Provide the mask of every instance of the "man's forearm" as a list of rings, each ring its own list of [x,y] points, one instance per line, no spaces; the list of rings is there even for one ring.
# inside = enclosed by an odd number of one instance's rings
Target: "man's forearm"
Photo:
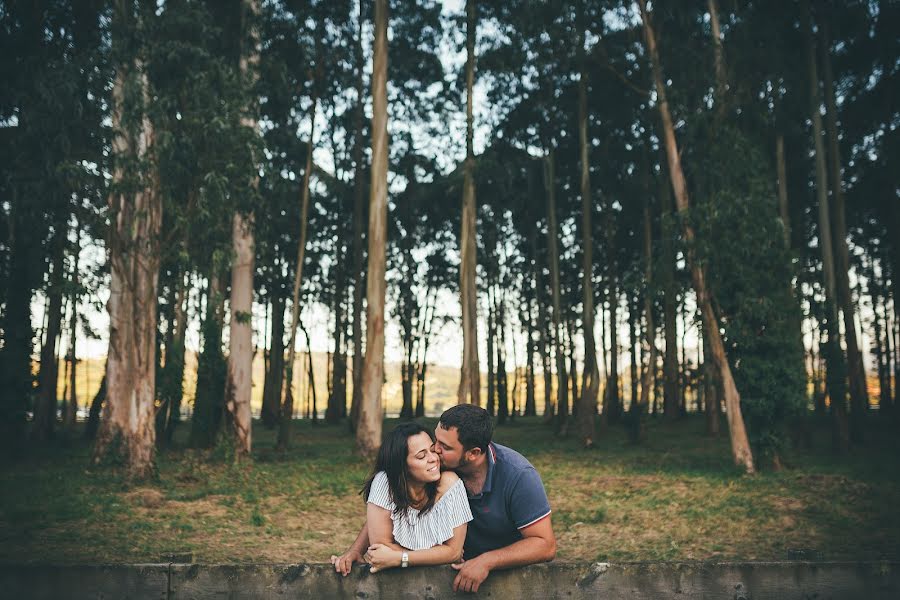
[[[365,554],[369,546],[368,527],[365,522],[362,528],[356,539],[351,546],[349,550],[358,552],[361,555]]]
[[[483,560],[490,570],[504,569],[529,565],[552,560],[556,554],[554,544],[542,538],[533,537],[522,539],[508,546],[484,553],[477,558]]]

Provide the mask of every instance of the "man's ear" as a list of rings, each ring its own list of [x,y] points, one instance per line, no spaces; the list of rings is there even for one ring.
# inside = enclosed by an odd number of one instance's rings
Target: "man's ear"
[[[479,447],[474,447],[466,452],[468,460],[474,460],[484,454],[483,450]]]

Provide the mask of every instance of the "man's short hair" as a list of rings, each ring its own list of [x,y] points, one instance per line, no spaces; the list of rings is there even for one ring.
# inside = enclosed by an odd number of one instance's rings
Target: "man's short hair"
[[[438,424],[447,431],[453,427],[457,428],[457,434],[465,452],[477,447],[486,453],[487,447],[491,440],[493,431],[493,424],[491,416],[484,408],[471,404],[460,404],[443,411]]]

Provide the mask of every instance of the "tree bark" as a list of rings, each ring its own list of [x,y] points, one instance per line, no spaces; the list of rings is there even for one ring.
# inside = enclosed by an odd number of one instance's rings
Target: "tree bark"
[[[383,414],[382,391],[384,376],[385,271],[386,263],[387,223],[388,129],[387,94],[388,47],[387,33],[389,17],[388,0],[375,0],[375,33],[372,80],[373,111],[372,124],[372,161],[369,208],[367,298],[366,349],[362,381],[363,392],[356,436],[358,450],[365,457],[372,458],[380,446]]]
[[[582,55],[578,87],[578,122],[580,165],[581,224],[583,261],[582,268],[582,287],[583,291],[582,310],[584,357],[581,391],[578,419],[581,442],[585,448],[590,448],[594,445],[595,432],[594,421],[600,384],[600,375],[597,362],[594,331],[593,267],[592,204],[590,182],[590,170],[588,146],[587,74]],[[579,54],[583,54],[583,42],[579,35],[578,48]]]
[[[550,270],[553,311],[552,317],[554,348],[557,372],[557,398],[556,409],[557,431],[568,418],[568,380],[565,359],[565,347],[561,323],[562,317],[561,312],[558,237],[558,229],[555,202],[555,161],[554,150],[550,149],[545,161],[545,181],[547,200],[549,271]]]
[[[643,244],[645,267],[645,277],[646,291],[644,295],[644,309],[646,325],[645,343],[647,344],[647,362],[642,373],[640,395],[633,418],[634,441],[639,442],[646,440],[646,421],[645,417],[649,403],[650,391],[654,386],[653,382],[656,369],[656,361],[655,326],[653,316],[653,298],[651,293],[654,284],[652,266],[653,257],[652,252],[652,230],[649,188],[645,194],[645,201],[643,215]]]
[[[833,421],[832,437],[834,449],[842,454],[849,450],[850,438],[846,410],[845,363],[840,341],[836,295],[836,279],[828,197],[827,176],[824,142],[822,138],[822,122],[820,110],[820,97],[812,14],[808,0],[803,1],[803,10],[806,20],[805,31],[808,65],[810,111],[812,119],[815,151],[816,187],[818,206],[818,243],[822,254],[826,301],[825,322],[828,337],[825,350],[827,374],[826,379],[827,392],[830,398]]]
[[[473,92],[475,68],[475,42],[477,22],[475,0],[466,0],[467,25],[466,42],[467,53],[466,72],[466,88],[467,92],[466,109],[467,128],[466,139],[466,157],[464,165],[464,175],[460,245],[461,250],[460,271],[460,283],[463,338],[463,355],[460,382],[457,395],[459,403],[471,403],[480,406],[480,366],[477,341],[476,224],[477,210],[474,175],[475,161],[473,145]]]
[[[665,349],[663,364],[664,375],[663,392],[663,414],[667,420],[675,420],[679,415],[679,373],[677,325],[676,259],[674,245],[675,230],[672,224],[673,214],[671,191],[665,180],[664,173],[657,179],[661,211],[661,229],[662,233],[661,256],[663,267],[661,282],[663,290],[664,327]]]
[[[71,280],[72,287],[70,300],[72,309],[72,313],[70,317],[70,339],[69,358],[70,362],[69,401],[63,419],[63,427],[70,432],[74,427],[77,416],[78,401],[76,384],[77,366],[77,352],[78,301],[80,238],[80,230],[76,217],[75,230],[76,241],[72,256],[73,264]]]
[[[859,346],[855,321],[856,312],[850,291],[849,278],[849,252],[847,240],[848,235],[846,222],[840,146],[838,135],[837,110],[830,54],[830,43],[827,23],[824,19],[819,31],[821,36],[820,50],[822,57],[824,91],[826,110],[826,127],[828,143],[829,172],[831,176],[833,228],[833,241],[837,265],[835,269],[837,298],[843,318],[847,352],[848,374],[851,406],[850,423],[850,433],[854,441],[861,442],[863,437],[865,416],[868,406],[868,393],[866,383],[866,375]]]
[[[232,439],[237,457],[249,457],[252,446],[251,409],[253,342],[252,311],[254,286],[253,282],[255,249],[253,212],[245,213],[238,211],[232,217],[232,244],[234,256],[231,273],[231,282],[229,355],[225,405],[229,417]],[[242,28],[249,31],[250,48],[242,48],[239,70],[253,82],[257,80],[260,55],[260,43],[255,21],[259,13],[259,0],[242,0]],[[257,128],[255,100],[241,121],[242,125],[255,132]],[[258,189],[258,176],[253,176],[253,187]]]
[[[292,301],[290,331],[288,346],[288,357],[285,367],[284,381],[287,390],[281,408],[280,423],[277,441],[277,447],[283,451],[289,446],[294,409],[293,404],[293,377],[296,355],[296,340],[300,309],[300,295],[307,238],[307,231],[313,151],[315,146],[315,130],[318,101],[318,89],[314,86],[309,139],[301,193],[300,222],[300,233],[298,244],[292,292]]]
[[[57,225],[58,229],[54,234],[52,246],[52,264],[50,278],[46,333],[40,356],[40,368],[38,376],[39,387],[34,409],[31,431],[31,439],[43,442],[53,436],[55,426],[58,401],[57,397],[58,379],[58,365],[56,348],[60,336],[62,319],[65,228]]]
[[[365,216],[363,152],[364,94],[363,78],[364,62],[362,46],[363,8],[364,4],[360,1],[358,38],[354,47],[357,73],[356,82],[357,97],[353,116],[355,133],[353,153],[354,168],[354,184],[353,239],[352,244],[353,260],[353,310],[352,327],[353,347],[351,412],[348,424],[351,431],[356,430],[362,393],[363,345],[362,331],[364,274],[363,269],[363,224]]]
[[[271,335],[268,371],[267,377],[268,385],[264,392],[261,413],[261,419],[264,426],[270,429],[274,428],[278,422],[283,386],[285,365],[284,356],[284,323],[285,301],[281,294],[276,294],[272,300]]]
[[[776,163],[778,183],[777,191],[778,195],[779,213],[783,227],[785,247],[791,249],[791,230],[789,206],[787,186],[786,164],[784,146],[784,135],[780,130],[776,136]]]
[[[696,259],[694,252],[695,236],[693,227],[685,218],[684,233],[687,246],[687,256],[691,271],[693,285],[704,326],[709,333],[711,352],[723,383],[734,464],[741,466],[748,473],[754,473],[754,462],[740,407],[740,396],[735,384],[727,358],[717,319],[707,287],[705,269]],[[669,173],[678,209],[683,215],[690,209],[687,187],[681,165],[673,123],[668,103],[655,36],[646,7],[646,0],[638,0],[644,27],[644,32],[651,61],[669,168]]]
[[[169,391],[170,395],[166,400],[169,406],[168,417],[165,427],[165,441],[167,445],[171,445],[175,430],[181,421],[181,404],[183,397],[183,388],[185,357],[185,341],[187,325],[187,311],[184,305],[188,295],[188,290],[184,282],[186,274],[180,273],[174,309],[175,328],[171,348],[167,348],[166,355],[166,375],[171,387]]]
[[[107,305],[110,321],[107,375],[107,397],[93,454],[95,464],[110,458],[121,460],[130,478],[140,479],[148,477],[154,472],[155,431],[154,420],[156,353],[157,293],[159,254],[159,235],[162,219],[162,204],[158,189],[158,174],[152,171],[144,175],[135,189],[115,189],[108,198],[110,213],[109,248],[110,254],[110,295]],[[154,129],[146,112],[141,117],[138,131],[130,131],[123,119],[123,100],[132,93],[126,90],[126,80],[137,80],[137,95],[145,105],[150,101],[147,76],[138,53],[134,52],[131,59],[119,65],[113,88],[113,156],[120,161],[113,172],[113,183],[120,184],[126,179],[122,162],[129,157],[144,161],[153,155]],[[135,18],[129,5],[121,0],[114,3],[114,17],[122,29],[130,28]]]

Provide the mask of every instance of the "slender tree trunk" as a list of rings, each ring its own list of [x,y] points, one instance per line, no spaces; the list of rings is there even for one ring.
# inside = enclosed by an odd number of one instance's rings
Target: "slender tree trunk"
[[[88,417],[84,432],[84,439],[89,440],[94,440],[100,425],[100,415],[106,398],[107,384],[106,374],[104,368],[104,374],[101,380],[100,385],[91,403]]]
[[[638,378],[637,364],[638,358],[638,344],[640,343],[637,336],[638,322],[640,318],[638,315],[638,308],[640,304],[640,300],[636,295],[633,297],[629,297],[629,310],[628,314],[629,332],[630,377],[630,403],[629,412],[634,413],[637,408],[639,383]]]
[[[40,370],[38,376],[39,385],[37,399],[34,409],[31,436],[34,440],[43,441],[53,436],[55,426],[57,407],[58,366],[56,349],[60,334],[62,318],[65,227],[59,227],[55,233],[52,245],[52,264],[50,278],[48,314],[45,340],[41,350]]]
[[[786,165],[784,145],[784,135],[780,130],[776,136],[776,163],[778,182],[778,197],[779,213],[783,228],[785,247],[791,249],[791,229],[789,205],[787,187]]]
[[[655,326],[653,316],[653,298],[651,293],[654,284],[652,268],[653,257],[652,250],[652,230],[649,188],[645,194],[645,201],[643,215],[643,244],[645,267],[645,279],[647,291],[644,295],[644,309],[646,325],[645,343],[647,344],[647,363],[643,370],[641,378],[641,389],[633,419],[634,440],[640,442],[646,439],[646,421],[645,417],[649,403],[650,391],[654,386],[653,382],[656,369],[656,363]]]
[[[63,425],[66,430],[71,432],[76,422],[78,404],[76,383],[77,367],[77,353],[78,301],[80,238],[80,231],[76,218],[75,231],[76,241],[72,256],[73,264],[71,283],[72,287],[70,300],[72,309],[70,320],[70,339],[69,358],[71,366],[69,374],[69,400],[63,420]]]
[[[300,231],[292,292],[291,322],[289,331],[288,358],[285,368],[285,375],[284,379],[287,390],[281,409],[280,423],[277,443],[277,447],[282,450],[286,449],[290,444],[291,429],[294,410],[293,405],[293,376],[296,354],[296,340],[300,311],[300,295],[307,238],[307,231],[313,151],[315,146],[315,130],[318,101],[318,94],[314,86],[313,99],[311,110],[311,126],[301,193],[300,222]]]
[[[224,396],[225,366],[222,351],[222,338],[224,311],[224,296],[222,292],[222,281],[214,264],[211,269],[208,281],[205,315],[201,325],[202,339],[202,352],[198,359],[195,399],[191,425],[190,445],[194,447],[207,448],[213,445],[218,434],[222,408],[221,403]]]
[[[617,276],[613,276],[610,281],[610,321],[609,325],[610,339],[610,367],[606,392],[607,421],[611,423],[618,422],[621,412],[621,401],[619,381],[619,351],[618,324],[618,309],[619,305]]]
[[[593,253],[592,218],[593,204],[591,196],[588,141],[587,74],[582,56],[578,88],[578,121],[580,164],[580,176],[582,251],[583,260],[582,271],[582,287],[583,291],[582,310],[584,357],[583,376],[578,419],[581,442],[585,448],[592,448],[595,436],[594,420],[597,406],[597,398],[600,387],[600,375],[597,362],[594,334],[593,265]],[[583,45],[579,36],[579,55]]]
[[[353,304],[352,333],[354,350],[352,368],[352,386],[351,409],[348,425],[351,431],[356,430],[362,393],[363,347],[362,323],[363,317],[363,291],[364,283],[363,260],[363,223],[365,218],[363,150],[364,102],[364,91],[363,78],[364,62],[362,46],[363,12],[364,3],[360,2],[358,18],[359,22],[358,37],[354,46],[356,62],[356,101],[353,114],[355,135],[353,148],[354,174],[354,185],[353,190],[354,198],[352,250],[353,254]]]
[[[231,273],[231,286],[228,375],[225,403],[234,446],[237,457],[249,457],[252,446],[251,409],[253,342],[252,311],[254,286],[253,282],[255,249],[253,212],[245,213],[239,211],[234,214],[232,222],[232,244],[234,256]],[[240,69],[245,76],[249,74],[251,81],[256,82],[259,62],[259,36],[255,23],[259,10],[259,0],[242,0],[241,15],[244,29],[249,29],[250,48],[241,48]],[[242,125],[255,132],[257,128],[255,101],[249,108],[248,115],[241,118]],[[253,177],[254,188],[258,188],[258,176]]]
[[[460,280],[463,338],[463,356],[460,383],[457,396],[459,403],[471,403],[480,406],[480,366],[477,341],[476,224],[477,210],[474,175],[475,161],[473,142],[474,129],[473,122],[473,94],[475,67],[475,42],[477,23],[475,0],[466,0],[467,25],[466,44],[467,51],[466,78],[467,99],[466,104],[467,131],[466,136],[466,157],[464,165],[464,177],[462,206]]]
[[[831,177],[832,199],[832,227],[834,250],[837,264],[835,269],[837,298],[844,321],[851,406],[850,423],[850,433],[854,441],[861,442],[863,437],[865,416],[868,407],[868,396],[865,371],[859,346],[855,321],[856,312],[850,291],[849,278],[849,255],[842,173],[842,162],[838,135],[837,112],[830,54],[830,43],[827,23],[824,19],[819,30],[821,38],[820,50],[822,61],[828,147],[829,169]]]
[[[487,389],[486,410],[493,417],[496,413],[496,372],[495,368],[496,318],[496,312],[494,306],[493,293],[494,285],[491,277],[489,277],[488,284],[488,293],[487,336],[486,343],[487,357]]]
[[[110,456],[122,461],[129,476],[138,480],[153,474],[155,442],[154,416],[156,356],[157,293],[159,254],[159,235],[162,219],[162,205],[156,172],[149,172],[135,190],[115,190],[109,197],[110,221],[109,241],[110,259],[110,295],[107,305],[110,321],[107,375],[107,396],[93,454],[94,461],[98,463]],[[150,102],[147,75],[136,51],[131,62],[119,65],[113,88],[113,156],[120,160],[130,157],[145,160],[153,154],[154,129],[146,112],[140,121],[140,132],[130,132],[123,118],[123,101],[130,93],[125,89],[133,69],[139,88],[137,95],[145,105]],[[125,30],[133,20],[132,9],[120,0],[114,5],[114,17]],[[117,184],[125,179],[121,161],[114,169],[113,180]]]
[[[525,400],[523,416],[536,416],[535,379],[535,371],[534,356],[536,352],[535,331],[534,316],[532,310],[532,298],[529,296],[525,303],[525,312],[523,316],[526,321],[526,333],[527,337],[526,350],[526,381]]]
[[[822,253],[826,298],[825,325],[828,336],[825,351],[827,372],[826,381],[827,392],[830,398],[833,421],[833,444],[836,451],[843,453],[849,449],[850,436],[846,410],[845,363],[840,341],[836,295],[836,278],[827,188],[827,174],[820,108],[820,96],[812,15],[808,0],[803,1],[803,10],[806,17],[805,31],[808,65],[810,110],[812,118],[815,150],[816,184],[818,207],[818,244]]]
[[[343,258],[341,235],[339,235],[336,263],[334,267],[337,271],[336,275],[334,309],[335,319],[334,351],[332,369],[332,384],[325,416],[327,423],[336,423],[346,411],[346,377],[347,365],[344,338],[345,328],[345,317],[343,301],[345,295],[346,271]]]
[[[166,401],[169,406],[168,419],[165,426],[164,438],[167,445],[171,445],[175,430],[180,423],[181,404],[183,397],[183,387],[185,360],[185,343],[187,324],[187,311],[185,307],[185,302],[188,296],[188,290],[185,284],[185,274],[180,272],[174,308],[175,328],[171,347],[167,348],[166,359],[166,375],[170,386],[169,396]]]
[[[546,158],[545,182],[547,199],[548,229],[548,245],[553,311],[552,317],[554,346],[557,372],[557,400],[556,404],[557,432],[561,429],[568,417],[568,380],[565,359],[561,309],[558,240],[558,230],[555,201],[555,152],[551,149]]]
[[[677,325],[676,259],[674,245],[673,208],[670,188],[662,174],[657,181],[661,208],[662,254],[661,260],[663,265],[661,281],[663,290],[664,328],[665,349],[663,365],[664,376],[663,393],[663,414],[668,421],[679,417],[679,373]]]
[[[383,418],[382,389],[384,379],[385,265],[387,226],[388,125],[387,94],[388,43],[387,37],[388,21],[388,0],[375,0],[375,35],[372,80],[373,113],[372,122],[372,161],[369,211],[366,346],[362,383],[363,394],[360,406],[360,415],[356,434],[357,448],[364,457],[372,458],[380,445]]]
[[[264,392],[261,413],[261,419],[264,426],[269,429],[274,428],[278,422],[279,416],[285,368],[284,353],[284,323],[285,301],[281,294],[276,294],[272,300],[271,335],[267,380],[268,386]]]
[[[754,472],[753,458],[740,408],[740,397],[732,375],[719,329],[718,319],[714,313],[707,287],[705,270],[694,255],[695,235],[693,227],[685,219],[684,232],[687,248],[687,256],[693,283],[704,326],[709,333],[711,352],[723,383],[734,463],[742,466],[748,474]],[[658,105],[669,166],[669,172],[679,213],[685,213],[690,209],[686,182],[682,171],[672,118],[669,110],[656,41],[644,0],[639,1],[647,45],[652,64]]]

